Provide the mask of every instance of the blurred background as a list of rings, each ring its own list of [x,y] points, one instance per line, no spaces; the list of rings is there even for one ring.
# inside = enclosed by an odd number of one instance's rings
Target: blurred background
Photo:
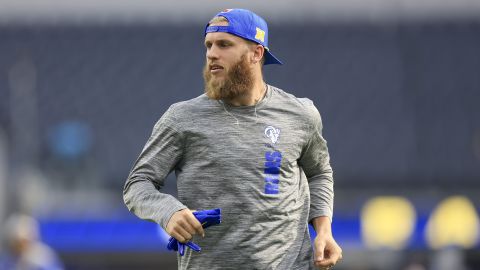
[[[372,270],[447,270],[480,269],[479,223],[480,187],[480,1],[472,0],[381,0],[217,1],[86,0],[81,1],[40,0],[0,0],[0,232],[2,243],[0,250],[0,269],[14,269],[17,264],[45,265],[46,269],[176,269],[176,255],[165,249],[167,236],[157,225],[135,218],[123,205],[122,188],[130,169],[150,134],[154,123],[172,103],[192,98],[204,93],[201,72],[204,61],[203,34],[205,23],[220,10],[238,7],[251,9],[266,19],[270,29],[270,48],[286,65],[264,67],[266,81],[298,96],[312,99],[322,114],[334,170],[336,190],[333,231],[344,252],[344,259],[335,269]],[[175,178],[169,176],[165,191],[175,195]]]

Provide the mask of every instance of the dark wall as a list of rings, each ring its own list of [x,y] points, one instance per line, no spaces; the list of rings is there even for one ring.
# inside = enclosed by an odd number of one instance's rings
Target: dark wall
[[[324,121],[324,134],[328,141],[338,186],[371,184],[387,186],[394,184],[412,184],[480,185],[473,180],[480,177],[480,55],[480,23],[464,22],[426,23],[386,25],[354,24],[270,25],[270,49],[285,62],[285,66],[265,66],[266,81],[298,96],[311,98],[320,110]],[[94,162],[104,179],[112,185],[122,184],[133,162],[141,150],[155,122],[171,103],[200,95],[203,91],[201,73],[204,57],[202,25],[181,26],[150,26],[83,27],[77,26],[49,27],[0,27],[0,123],[8,132],[12,129],[11,108],[20,105],[10,99],[8,76],[10,68],[20,59],[30,59],[36,68],[36,83],[41,149],[41,157],[51,155],[47,143],[52,127],[64,121],[77,120],[91,127],[93,142],[86,157]]]

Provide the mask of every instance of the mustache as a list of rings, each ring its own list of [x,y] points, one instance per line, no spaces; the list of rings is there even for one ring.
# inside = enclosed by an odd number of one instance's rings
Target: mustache
[[[215,68],[219,68],[223,69],[225,68],[221,65],[217,63],[211,62],[208,63],[207,61],[208,68],[211,70]]]

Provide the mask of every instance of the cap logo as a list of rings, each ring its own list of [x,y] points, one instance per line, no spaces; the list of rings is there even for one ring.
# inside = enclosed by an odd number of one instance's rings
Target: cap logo
[[[264,42],[265,36],[265,31],[264,31],[261,29],[257,27],[256,28],[256,32],[255,39],[260,40],[258,41]]]

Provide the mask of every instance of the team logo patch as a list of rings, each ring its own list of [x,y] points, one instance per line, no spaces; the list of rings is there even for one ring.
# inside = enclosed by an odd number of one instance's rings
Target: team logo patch
[[[258,41],[264,42],[265,36],[265,31],[264,31],[261,29],[257,27],[256,28],[256,34],[255,39],[260,40]]]
[[[264,132],[265,136],[271,140],[272,144],[274,144],[278,141],[280,134],[280,129],[276,128],[272,126],[267,126]]]

